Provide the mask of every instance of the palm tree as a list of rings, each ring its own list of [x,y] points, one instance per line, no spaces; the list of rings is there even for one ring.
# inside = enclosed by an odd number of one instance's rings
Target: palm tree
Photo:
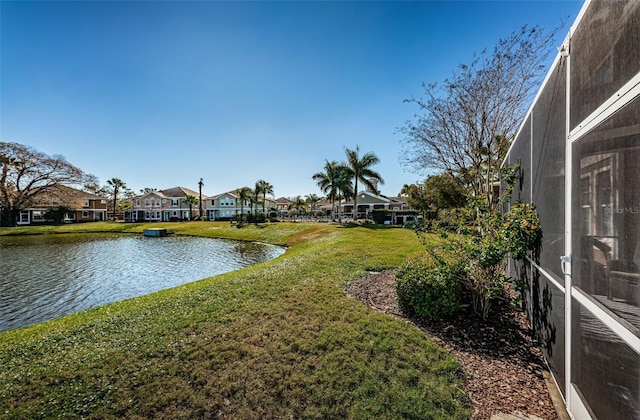
[[[255,187],[253,191],[253,195],[251,198],[251,202],[253,203],[254,207],[254,215],[257,215],[257,206],[259,202],[259,197],[262,192],[261,190],[262,186],[262,183],[267,182],[263,180],[259,180],[255,182]]]
[[[267,213],[266,204],[266,195],[273,195],[274,193],[273,185],[268,182],[264,180],[259,180],[256,184],[256,189],[258,189],[258,184],[260,193],[262,193],[263,197],[263,202],[262,200],[263,208],[263,212]]]
[[[116,217],[116,212],[117,200],[119,192],[123,189],[127,189],[125,182],[118,178],[113,178],[109,180],[107,180],[107,184],[112,187],[113,191],[113,218],[115,221]]]
[[[202,218],[203,214],[203,209],[202,192],[202,188],[204,184],[203,179],[201,177],[198,183],[199,189],[199,218]]]
[[[192,209],[193,205],[195,205],[199,203],[199,199],[196,197],[192,195],[186,195],[183,200],[184,203],[189,205],[189,219],[191,220],[193,219],[192,214]]]
[[[377,192],[377,184],[384,184],[384,180],[379,173],[371,169],[370,167],[380,162],[379,158],[372,152],[367,152],[361,157],[359,156],[360,150],[358,145],[354,150],[345,148],[345,152],[347,157],[347,165],[350,171],[352,179],[354,179],[354,186],[353,190],[354,196],[354,219],[357,219],[358,214],[357,207],[358,181],[361,181],[370,189]]]
[[[289,206],[289,209],[296,209],[301,212],[301,209],[305,209],[305,200],[302,199],[300,195],[298,195],[292,202]]]
[[[351,172],[349,168],[345,166],[339,166],[337,170],[335,175],[336,187],[338,194],[338,220],[341,224],[342,221],[341,216],[341,210],[342,206],[340,203],[341,199],[348,200],[356,195],[353,189],[353,185],[351,182]]]
[[[335,220],[335,201],[337,194],[338,196],[337,180],[341,166],[337,161],[331,161],[325,160],[324,172],[318,172],[311,177],[316,181],[321,191],[326,194],[331,201],[332,205],[332,220]]]
[[[309,194],[305,197],[305,201],[309,207],[309,211],[311,216],[313,216],[314,210],[317,205],[319,198],[316,194]]]
[[[240,222],[241,224],[244,219],[244,205],[246,201],[250,198],[253,193],[252,189],[248,187],[243,187],[237,190],[238,199],[240,202],[241,209],[240,218]]]

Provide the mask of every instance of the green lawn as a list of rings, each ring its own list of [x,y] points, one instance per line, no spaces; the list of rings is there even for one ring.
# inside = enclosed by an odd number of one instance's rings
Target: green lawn
[[[180,234],[254,240],[290,246],[285,254],[272,261],[150,295],[113,304],[27,328],[0,333],[0,418],[80,417],[99,418],[391,418],[469,418],[469,401],[462,391],[459,367],[451,356],[409,324],[374,311],[344,295],[345,283],[372,270],[397,267],[406,255],[422,248],[413,231],[396,228],[341,227],[323,224],[283,223],[237,228],[226,223],[196,222],[160,224]],[[94,223],[56,227],[0,229],[0,235],[17,233],[99,231],[142,232],[144,224]]]

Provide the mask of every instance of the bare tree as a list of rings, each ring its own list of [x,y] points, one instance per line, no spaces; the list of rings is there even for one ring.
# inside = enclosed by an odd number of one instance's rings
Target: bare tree
[[[405,101],[418,105],[420,113],[415,115],[413,121],[407,121],[401,130],[405,136],[402,163],[421,172],[446,172],[460,177],[465,183],[473,196],[483,198],[488,205],[494,204],[496,200],[492,196],[492,183],[498,180],[499,167],[535,93],[542,80],[546,60],[555,45],[553,41],[560,28],[547,32],[538,27],[529,28],[525,26],[508,37],[500,40],[492,52],[482,51],[481,55],[476,55],[469,65],[461,65],[451,79],[447,79],[441,84],[423,84],[424,96],[420,98],[413,97]]]
[[[87,176],[82,170],[67,162],[65,158],[59,155],[49,156],[28,146],[16,143],[0,142],[0,224],[13,227],[17,222],[20,211],[28,207],[36,200],[37,196],[60,185],[66,186],[75,185],[81,186]]]

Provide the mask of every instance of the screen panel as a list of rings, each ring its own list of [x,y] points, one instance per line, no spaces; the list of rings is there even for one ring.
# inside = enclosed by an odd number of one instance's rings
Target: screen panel
[[[629,324],[629,329],[640,336],[640,135],[640,98],[635,100],[574,144],[572,160],[574,185],[572,198],[573,214],[573,285],[580,288],[606,309]]]
[[[573,129],[640,71],[640,1],[592,1],[571,40],[571,129]]]
[[[640,412],[640,355],[633,350],[605,325],[595,317],[576,300],[572,298],[572,376],[571,381],[578,389],[597,418],[604,419],[637,419]]]
[[[531,322],[551,371],[563,394],[565,393],[565,294],[538,271],[534,269],[532,280],[532,297],[533,295]]]
[[[513,204],[520,201],[531,202],[530,188],[531,182],[531,119],[530,115],[526,122],[523,126],[514,143],[509,154],[509,162],[512,164],[520,163],[520,175],[512,193],[510,202]]]
[[[561,59],[553,71],[533,110],[533,120],[532,135],[533,139],[532,168],[532,199],[536,206],[543,232],[542,244],[537,263],[553,276],[555,280],[564,285],[564,276],[561,268],[559,256],[565,254],[565,175],[566,133],[566,59]]]

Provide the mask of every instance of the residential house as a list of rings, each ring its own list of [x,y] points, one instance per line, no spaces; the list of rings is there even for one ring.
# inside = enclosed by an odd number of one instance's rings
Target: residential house
[[[206,202],[206,212],[208,220],[231,220],[233,216],[241,213],[250,214],[255,210],[256,206],[252,205],[248,199],[241,205],[239,198],[238,190],[233,190],[214,196],[208,198]],[[276,208],[277,203],[274,199],[267,197],[263,206],[262,196],[258,198],[257,209],[258,212],[267,212],[272,209]]]
[[[190,189],[183,187],[176,187],[157,191],[152,191],[132,199],[132,208],[125,215],[125,220],[133,222],[142,221],[171,221],[190,220],[195,217],[199,217],[199,204],[191,205],[184,203],[185,196],[193,196],[199,199],[199,193]],[[203,201],[209,199],[203,195],[202,197]]]
[[[206,212],[208,220],[212,221],[219,220],[231,220],[235,214],[240,214],[241,208],[244,213],[249,213],[251,205],[248,200],[244,202],[241,207],[237,190],[227,192],[209,197],[206,202]]]
[[[101,221],[106,220],[107,204],[107,198],[66,186],[62,185],[59,185],[48,188],[35,196],[30,206],[22,210],[19,215],[17,225],[28,225],[58,222],[72,223],[73,222],[84,222]]]
[[[357,215],[354,212],[354,200],[344,200],[336,201],[336,207],[335,211],[337,217],[338,211],[342,218],[351,219],[374,219],[374,213],[379,212],[381,214],[375,218],[385,223],[392,224],[403,224],[406,222],[418,219],[418,212],[410,208],[404,197],[389,197],[378,193],[370,189],[366,189],[358,193],[357,204],[358,208]],[[328,215],[332,215],[332,205],[330,200],[326,199],[321,204],[320,208]]]
[[[294,202],[288,198],[284,197],[281,197],[275,200],[275,206],[277,213],[279,217],[287,217],[290,205]]]

